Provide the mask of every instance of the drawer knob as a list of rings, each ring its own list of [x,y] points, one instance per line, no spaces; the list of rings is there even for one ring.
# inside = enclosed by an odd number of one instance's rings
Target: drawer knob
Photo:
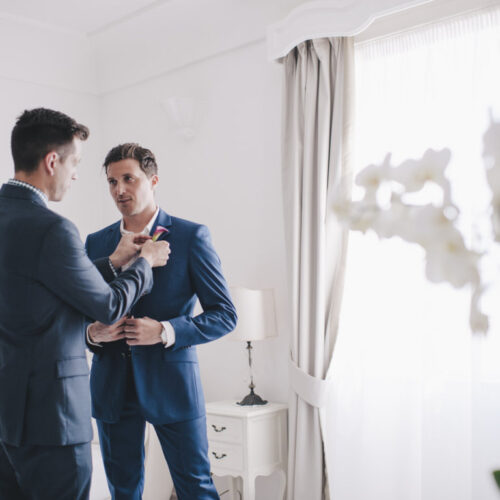
[[[220,455],[219,456],[216,452],[212,452],[212,455],[218,460],[222,459],[227,456],[225,453],[223,453]]]
[[[219,432],[218,433],[223,431],[227,428],[224,426],[223,426],[219,428],[216,425],[212,424],[212,426],[215,432]]]

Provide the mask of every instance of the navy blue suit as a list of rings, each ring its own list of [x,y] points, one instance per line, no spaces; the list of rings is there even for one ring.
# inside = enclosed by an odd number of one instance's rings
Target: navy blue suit
[[[142,258],[110,285],[101,277],[109,263],[102,259],[95,262],[102,272],[88,259],[76,228],[70,221],[48,209],[38,195],[27,188],[5,184],[0,191],[0,498],[59,498],[78,499],[87,497],[91,468],[88,444],[92,437],[84,328],[87,316],[108,323],[116,322],[152,285],[152,269]],[[74,470],[69,484],[63,484],[64,471],[70,461],[89,471],[80,478]],[[44,489],[43,497],[38,494],[40,483]],[[71,446],[87,445],[76,450]],[[54,470],[60,481],[54,481]],[[56,489],[60,483],[62,490]]]
[[[179,498],[192,500],[218,498],[210,478],[205,421],[205,406],[195,345],[218,339],[236,326],[236,314],[221,268],[220,261],[211,243],[208,229],[204,226],[168,215],[160,209],[151,233],[160,225],[168,229],[168,234],[162,238],[169,242],[172,250],[167,266],[153,270],[154,285],[150,294],[140,299],[130,312],[136,318],[147,316],[158,321],[169,321],[175,330],[175,344],[167,349],[160,343],[150,346],[129,346],[123,341],[104,343],[102,348],[92,348],[94,355],[91,374],[92,415],[97,419],[104,462],[113,499],[141,499],[143,478],[143,448],[144,422],[149,421],[154,425],[168,463]],[[109,256],[114,250],[120,238],[120,222],[88,236],[86,246],[90,259],[98,259]],[[205,312],[195,317],[191,317],[197,297]]]

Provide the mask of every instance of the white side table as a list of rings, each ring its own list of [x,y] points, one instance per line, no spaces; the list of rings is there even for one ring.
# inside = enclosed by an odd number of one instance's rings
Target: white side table
[[[239,406],[233,401],[220,401],[206,404],[209,447],[209,455],[213,474],[220,476],[228,475],[235,477],[241,477],[243,482],[243,500],[255,500],[255,478],[260,475],[269,475],[276,470],[280,472],[281,486],[280,498],[284,498],[286,487],[287,455],[287,405],[278,403],[271,403],[261,406]]]

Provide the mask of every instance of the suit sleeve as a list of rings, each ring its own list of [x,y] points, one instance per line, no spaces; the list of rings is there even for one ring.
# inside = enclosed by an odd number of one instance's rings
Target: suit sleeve
[[[98,270],[108,284],[116,278],[109,265],[109,258],[108,256],[102,257],[95,259],[91,259]],[[88,256],[92,254],[89,248],[91,244],[92,239],[90,235],[88,235],[85,242],[85,250]]]
[[[112,271],[109,264],[109,257],[104,257],[93,260],[93,264],[95,265],[99,272],[107,283],[112,282],[117,277]]]
[[[237,321],[237,315],[228,290],[227,284],[222,272],[220,260],[212,244],[207,226],[199,226],[195,234],[190,248],[189,261],[189,271],[194,288],[204,312],[193,318],[189,316],[180,316],[169,320],[175,331],[176,342],[170,349],[175,350],[187,346],[201,344],[214,340],[230,332],[235,328]]]
[[[87,256],[76,228],[71,222],[62,218],[52,225],[44,237],[39,258],[37,276],[42,283],[63,301],[69,304],[84,315],[107,324],[114,323],[128,312],[141,295],[150,291],[153,283],[152,270],[148,263],[142,258],[138,259],[131,267],[111,283],[107,284],[105,280]]]
[[[112,282],[116,277],[112,271],[109,265],[109,257],[102,257],[96,259],[92,261],[95,266],[101,275],[107,283]],[[90,318],[88,318],[85,326],[86,330],[86,343],[87,347],[90,351],[94,353],[98,353],[102,351],[104,345],[95,344],[90,341],[88,334],[88,327],[94,320]],[[90,239],[88,235],[85,242],[85,249],[88,257],[89,251]]]

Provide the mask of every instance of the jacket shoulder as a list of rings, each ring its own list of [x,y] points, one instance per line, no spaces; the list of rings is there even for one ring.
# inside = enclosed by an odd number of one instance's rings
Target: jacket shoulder
[[[171,216],[172,225],[174,228],[183,230],[190,233],[195,232],[201,227],[205,227],[202,224],[188,220],[177,217]]]
[[[36,226],[36,227],[40,233],[44,234],[48,231],[59,226],[59,229],[65,231],[69,230],[72,231],[78,231],[74,223],[65,217],[53,211],[46,207],[37,207],[37,209],[32,211],[30,216],[32,225]]]
[[[93,233],[90,233],[86,238],[90,241],[95,239],[99,239],[110,231],[115,229],[121,223],[118,221],[114,223],[110,225],[109,225],[102,229]]]

